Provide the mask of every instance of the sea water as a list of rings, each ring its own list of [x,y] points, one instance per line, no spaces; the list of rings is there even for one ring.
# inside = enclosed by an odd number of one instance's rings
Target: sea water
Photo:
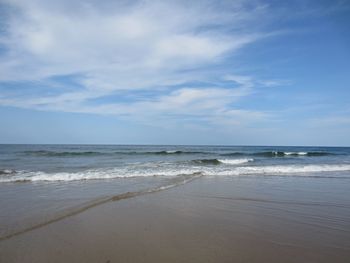
[[[110,200],[117,200],[164,189],[186,183],[201,177],[221,178],[226,177],[251,177],[260,180],[275,178],[306,178],[315,180],[326,178],[345,184],[350,184],[350,148],[340,147],[293,147],[259,146],[173,146],[119,145],[0,145],[0,238],[4,239],[77,213],[83,210]]]

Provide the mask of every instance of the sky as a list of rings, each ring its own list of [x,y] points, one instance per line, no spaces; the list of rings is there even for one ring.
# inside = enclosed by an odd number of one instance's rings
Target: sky
[[[0,0],[0,143],[164,144],[217,145],[295,145],[350,146],[350,1],[342,0],[325,1],[319,0],[272,1],[254,0],[149,1],[75,0]]]

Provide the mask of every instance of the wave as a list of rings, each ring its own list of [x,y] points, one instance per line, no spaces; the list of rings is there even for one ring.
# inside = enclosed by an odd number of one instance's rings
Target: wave
[[[0,175],[10,175],[15,173],[15,171],[13,170],[7,169],[3,169],[5,170],[0,170]]]
[[[221,154],[221,156],[233,157],[236,156],[249,156],[268,157],[276,157],[295,156],[325,156],[334,155],[334,153],[326,152],[315,152],[317,151],[309,152],[294,152],[274,151],[264,151],[262,152],[247,153],[243,152],[236,152]]]
[[[293,156],[324,156],[333,155],[333,153],[327,152],[292,152],[274,151],[267,151],[269,152],[264,152],[254,153],[254,155],[266,157],[276,157]]]
[[[23,152],[24,154],[37,156],[50,157],[60,157],[79,156],[92,156],[103,155],[107,153],[92,151],[86,151],[80,152],[82,151],[74,152],[66,151],[62,152],[52,151],[39,150],[37,151],[27,151]]]
[[[219,153],[204,151],[195,151],[173,150],[151,151],[110,151],[112,152],[104,151],[58,151],[38,150],[36,151],[27,151],[21,152],[27,155],[42,157],[87,157],[119,155],[125,155],[129,156],[134,155],[165,155],[163,156],[172,155],[192,155],[196,154],[207,155],[211,154],[226,157],[252,156],[263,157],[289,157],[306,156],[313,157],[321,156],[336,155],[334,153],[318,151],[304,152],[303,151],[297,152],[271,151],[253,152],[254,153],[244,152]]]
[[[93,169],[77,172],[66,172],[50,173],[39,171],[19,171],[3,172],[0,176],[0,183],[20,182],[57,181],[71,181],[92,180],[111,179],[124,178],[147,177],[161,176],[170,177],[175,177],[181,175],[190,175],[192,174],[234,176],[249,175],[276,175],[295,174],[307,176],[311,173],[330,172],[350,172],[350,164],[346,164],[298,165],[277,165],[255,166],[240,166],[238,165],[254,161],[250,159],[224,160],[212,159],[204,159],[202,160],[193,160],[193,164],[204,164],[206,165],[183,166],[170,166],[172,167],[163,166],[143,169],[117,168],[105,168]],[[230,164],[228,165],[218,165],[220,164]],[[347,177],[350,177],[350,173]]]
[[[173,168],[164,168],[162,169],[145,169],[131,170],[127,168],[106,168],[94,169],[86,170],[78,172],[63,172],[51,173],[40,171],[26,171],[22,170],[18,171],[13,171],[12,175],[7,174],[4,176],[0,176],[0,183],[19,182],[37,182],[44,181],[46,182],[63,181],[67,182],[72,181],[95,180],[108,179],[126,178],[145,177],[153,177],[157,176],[174,177],[182,175],[188,175],[200,173],[200,170],[196,169],[186,168],[179,169]]]
[[[64,152],[54,151],[39,150],[37,151],[24,151],[23,153],[27,155],[30,155],[42,157],[72,157],[76,156],[87,157],[91,156],[112,155],[170,155],[191,154],[208,154],[208,152],[192,151],[169,150],[159,151],[119,151],[109,152],[87,151],[62,151]]]
[[[141,154],[158,154],[162,155],[175,154],[208,154],[207,152],[193,151],[188,151],[172,150],[169,150],[165,151],[149,152],[138,152]]]
[[[336,155],[335,153],[325,152],[307,152],[307,156],[323,156]]]
[[[224,153],[219,155],[221,156],[225,156],[229,157],[242,156],[250,155],[249,153],[239,152],[233,152],[229,153]]]
[[[267,157],[276,157],[293,156],[299,156],[303,155],[303,156],[307,155],[307,152],[291,152],[273,151],[267,151],[265,152],[261,152],[253,153],[252,155],[256,156]]]
[[[339,172],[350,171],[350,164],[339,164],[335,165],[327,164],[320,165],[280,165],[258,166],[249,166],[235,167],[234,169],[217,171],[215,175],[274,175],[295,174],[304,175],[308,176],[312,173],[329,172]]]
[[[196,164],[214,165],[218,165],[222,163],[217,159],[200,159],[198,160],[193,160],[192,162]]]
[[[252,162],[255,160],[253,159],[219,159],[219,162],[225,164],[236,165],[245,163]]]
[[[192,162],[197,164],[212,165],[218,165],[223,164],[236,165],[245,163],[254,161],[254,159],[200,159],[198,160],[193,160]]]

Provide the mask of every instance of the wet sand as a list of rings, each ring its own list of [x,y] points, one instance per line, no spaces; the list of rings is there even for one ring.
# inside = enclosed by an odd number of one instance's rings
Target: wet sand
[[[120,262],[350,262],[350,181],[325,178],[266,177],[208,178],[203,177],[184,185],[158,192],[106,203],[92,208],[78,214],[0,242],[0,262],[101,262],[105,263]]]

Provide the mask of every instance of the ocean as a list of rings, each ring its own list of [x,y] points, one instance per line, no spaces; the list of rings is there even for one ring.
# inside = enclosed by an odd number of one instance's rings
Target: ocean
[[[287,178],[289,183],[294,180],[337,180],[338,185],[348,185],[350,181],[350,148],[342,147],[307,147],[245,146],[182,146],[166,145],[162,146],[142,145],[0,145],[0,240],[8,238],[59,220],[68,216],[76,214],[99,204],[154,192],[199,180],[203,177],[212,178],[248,177],[259,182],[266,180],[283,180]]]

